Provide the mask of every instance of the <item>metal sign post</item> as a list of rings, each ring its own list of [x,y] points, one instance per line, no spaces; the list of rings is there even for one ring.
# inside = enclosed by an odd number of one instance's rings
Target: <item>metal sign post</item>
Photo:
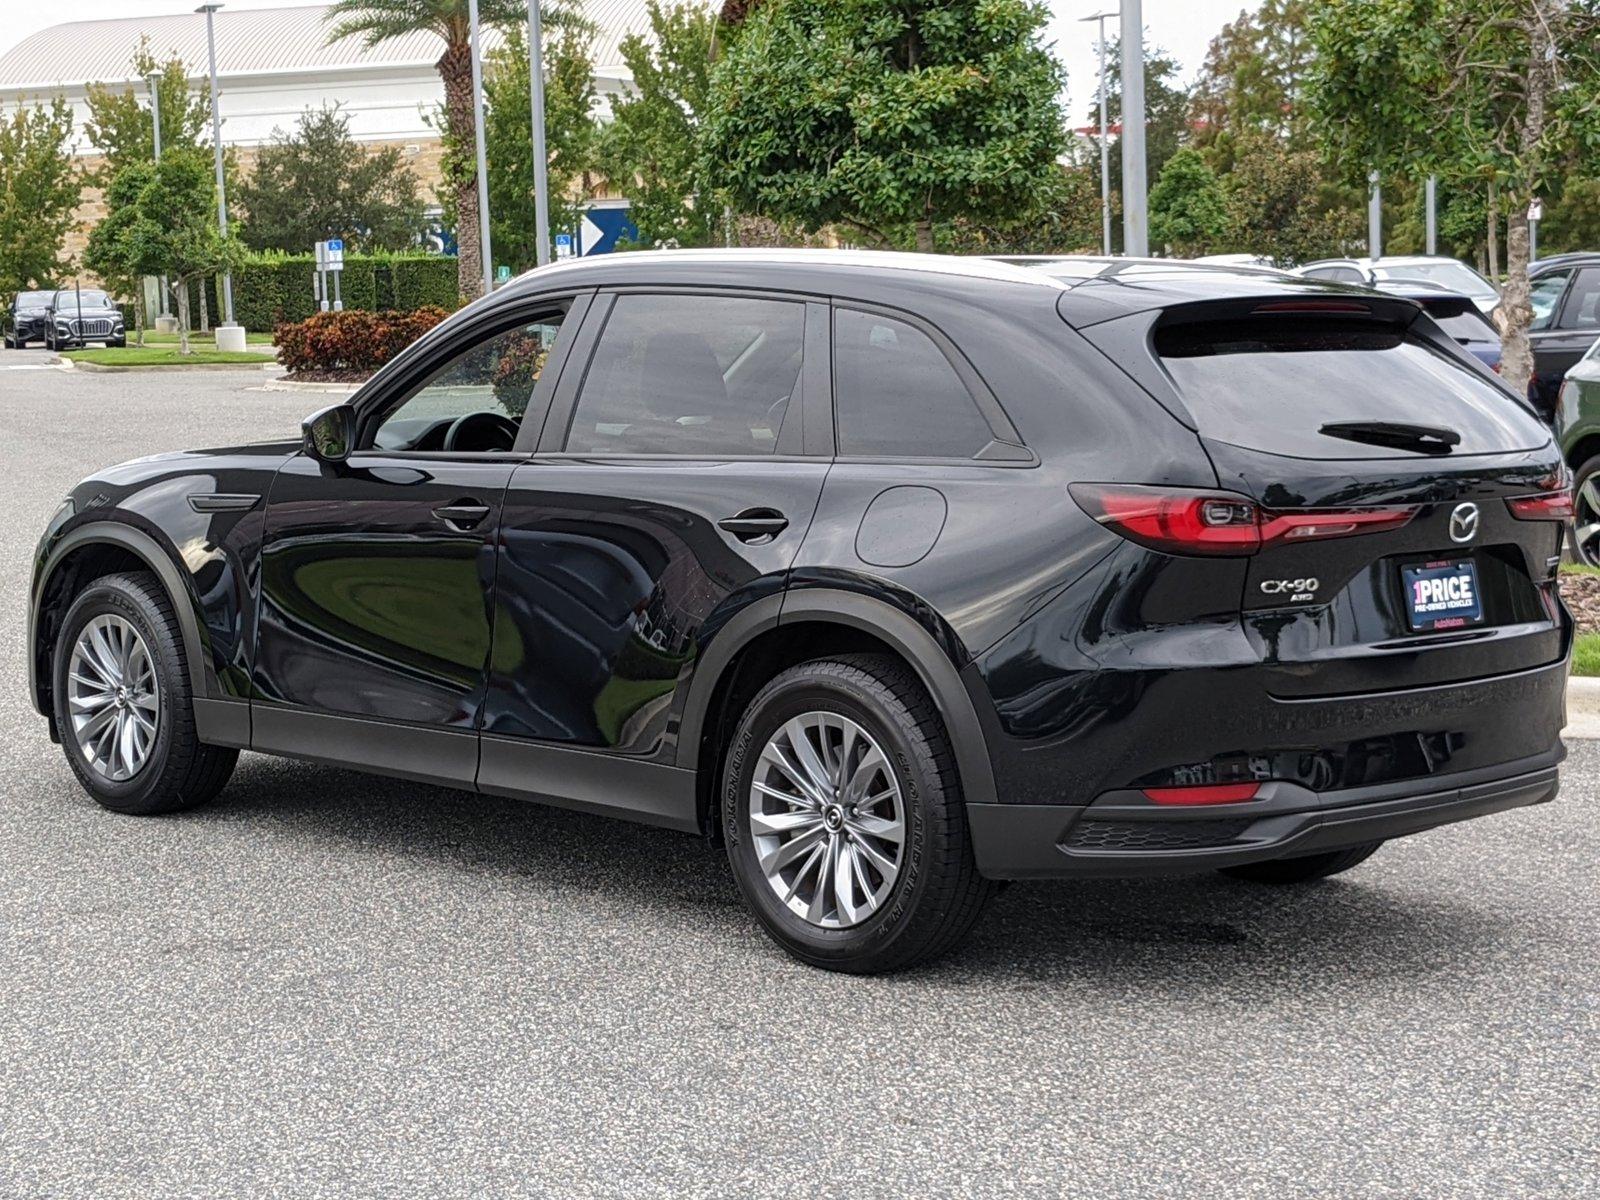
[[[344,244],[342,239],[330,239],[325,243],[327,263],[327,271],[332,275],[333,297],[333,312],[343,311],[341,289],[341,278],[344,261]]]
[[[320,312],[329,311],[328,291],[326,278],[327,262],[327,241],[318,241],[315,245],[315,253],[314,290]]]
[[[1542,218],[1542,200],[1535,199],[1528,205],[1527,216],[1529,232],[1529,263],[1536,262],[1538,258],[1538,226]]]

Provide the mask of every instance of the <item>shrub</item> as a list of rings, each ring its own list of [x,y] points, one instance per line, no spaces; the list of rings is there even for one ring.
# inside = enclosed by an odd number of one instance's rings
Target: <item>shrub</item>
[[[340,290],[346,311],[411,311],[430,306],[452,311],[460,305],[456,258],[431,254],[409,253],[399,254],[346,255]],[[250,330],[267,330],[287,322],[303,321],[319,311],[313,292],[315,256],[264,252],[253,256],[234,274],[235,318]]]
[[[449,315],[443,307],[431,306],[412,311],[376,313],[352,308],[339,312],[317,313],[301,321],[277,325],[274,336],[282,364],[292,373],[369,373],[378,369]]]

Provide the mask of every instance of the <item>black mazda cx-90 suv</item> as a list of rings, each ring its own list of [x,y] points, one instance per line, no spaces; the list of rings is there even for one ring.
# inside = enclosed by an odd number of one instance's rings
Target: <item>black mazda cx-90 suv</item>
[[[84,787],[109,810],[146,815],[195,805],[221,790],[243,748],[642,820],[723,845],[749,908],[780,946],[812,965],[857,972],[892,970],[942,953],[966,933],[1001,880],[1217,871],[1264,884],[1304,882],[1353,867],[1388,838],[1553,798],[1571,630],[1555,581],[1569,482],[1547,427],[1409,300],[1308,279],[1133,263],[1076,274],[987,261],[886,254],[727,251],[616,255],[536,270],[442,323],[342,403],[309,417],[298,441],[157,456],[103,470],[75,487],[45,531],[35,562],[29,635],[32,695]]]

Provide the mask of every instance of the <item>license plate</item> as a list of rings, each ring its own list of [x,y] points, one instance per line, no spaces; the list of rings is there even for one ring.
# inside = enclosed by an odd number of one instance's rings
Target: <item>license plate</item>
[[[1419,632],[1442,630],[1480,624],[1484,617],[1475,564],[1472,560],[1451,560],[1404,566],[1401,572],[1411,630]]]

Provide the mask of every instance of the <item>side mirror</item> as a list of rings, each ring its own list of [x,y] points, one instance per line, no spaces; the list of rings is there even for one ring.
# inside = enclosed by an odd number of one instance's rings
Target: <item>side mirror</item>
[[[354,411],[348,404],[336,404],[310,415],[302,424],[302,447],[305,453],[317,461],[329,464],[338,464],[347,460],[353,447],[355,430]]]

